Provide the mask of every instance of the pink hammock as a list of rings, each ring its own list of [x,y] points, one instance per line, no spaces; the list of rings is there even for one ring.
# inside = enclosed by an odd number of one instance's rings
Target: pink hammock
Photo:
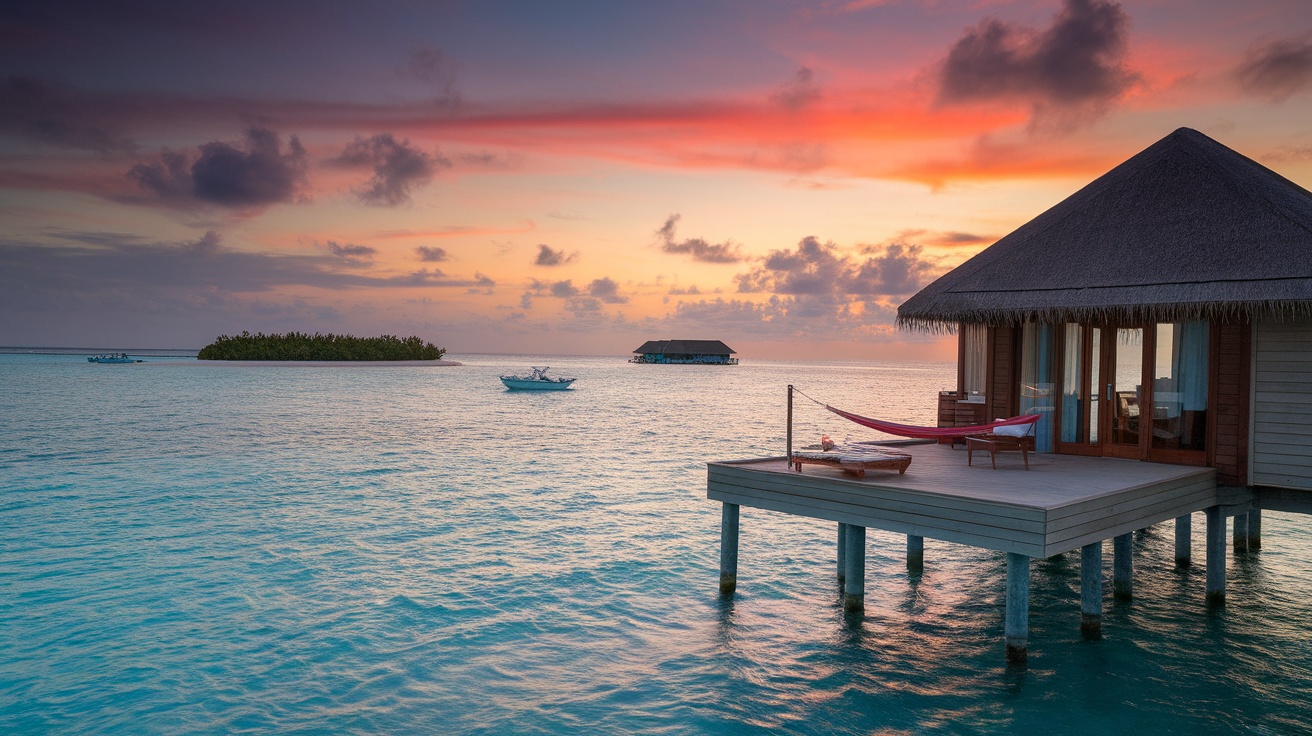
[[[922,427],[889,422],[868,418],[825,405],[826,409],[842,417],[859,424],[885,433],[903,437],[922,439],[931,439],[955,437],[991,432],[995,427],[1028,424],[1034,424],[1042,415],[1036,414],[1014,417],[988,424],[960,427]]]

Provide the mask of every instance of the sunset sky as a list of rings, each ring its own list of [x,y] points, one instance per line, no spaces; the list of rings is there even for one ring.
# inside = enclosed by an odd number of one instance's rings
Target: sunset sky
[[[0,345],[193,348],[241,330],[417,335],[451,351],[625,355],[648,338],[722,339],[746,358],[945,358],[953,353],[945,339],[896,332],[894,309],[919,288],[1179,126],[1192,127],[1312,189],[1312,7],[1304,0],[1177,2],[879,0],[690,2],[20,2],[0,10]]]

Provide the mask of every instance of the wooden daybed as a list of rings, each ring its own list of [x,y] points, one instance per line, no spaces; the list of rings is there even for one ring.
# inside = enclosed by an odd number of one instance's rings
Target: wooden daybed
[[[864,477],[866,470],[896,470],[903,475],[911,463],[912,455],[884,447],[848,445],[837,447],[828,451],[807,449],[795,451],[790,459],[798,473],[802,472],[802,464],[814,464],[836,467],[848,473]]]

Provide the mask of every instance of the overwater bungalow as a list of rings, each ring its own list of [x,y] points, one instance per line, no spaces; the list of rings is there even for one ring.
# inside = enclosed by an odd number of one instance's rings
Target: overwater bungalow
[[[920,564],[925,536],[1008,552],[1005,646],[1009,657],[1023,661],[1027,650],[1029,560],[1082,549],[1082,630],[1096,637],[1102,624],[1102,541],[1113,539],[1113,590],[1118,598],[1132,595],[1131,533],[1175,518],[1177,564],[1190,564],[1190,515],[1206,513],[1206,601],[1224,603],[1227,518],[1233,518],[1236,550],[1259,546],[1261,509],[1312,511],[1312,192],[1194,130],[1182,128],[1137,154],[923,289],[899,307],[898,322],[903,329],[957,332],[958,386],[938,394],[939,427],[969,427],[1016,415],[1036,415],[1028,473],[1019,462],[967,465],[966,454],[943,443],[898,448],[914,456],[905,474],[871,473],[856,479],[836,468],[801,469],[787,458],[709,464],[708,497],[723,502],[721,589],[730,593],[737,584],[738,507],[744,505],[838,521],[839,568],[849,609],[862,608],[865,527],[907,533],[909,565]]]
[[[720,340],[667,340],[650,340],[633,350],[635,356],[629,360],[633,363],[658,364],[692,364],[737,365],[739,361],[731,356],[737,353]]]

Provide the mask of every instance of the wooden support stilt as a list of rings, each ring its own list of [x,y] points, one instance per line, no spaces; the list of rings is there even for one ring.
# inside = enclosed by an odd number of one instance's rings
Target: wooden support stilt
[[[839,522],[837,532],[837,578],[840,585],[844,582],[846,574],[846,543],[848,524]]]
[[[736,504],[724,502],[722,508],[721,548],[720,567],[720,592],[724,595],[732,595],[736,589],[736,584],[738,561],[740,506]]]
[[[1236,554],[1241,554],[1248,551],[1248,513],[1236,514],[1233,518],[1233,549]]]
[[[1191,514],[1186,514],[1175,518],[1175,562],[1177,567],[1186,567],[1191,565]]]
[[[1007,661],[1012,664],[1025,664],[1027,660],[1028,638],[1028,617],[1030,573],[1029,569],[1030,557],[1016,553],[1007,553],[1007,564],[1006,609],[1004,630]]]
[[[1249,551],[1257,551],[1261,549],[1261,509],[1255,508],[1248,512],[1248,537],[1247,542]]]
[[[1226,520],[1220,506],[1214,506],[1206,509],[1206,599],[1208,604],[1216,606],[1223,605],[1225,601],[1226,553]]]
[[[1102,541],[1083,546],[1081,552],[1081,634],[1088,639],[1101,639],[1101,624],[1103,591],[1102,586]]]
[[[1127,533],[1115,537],[1113,541],[1113,589],[1114,597],[1120,600],[1130,600],[1133,596],[1133,533]]]
[[[917,535],[907,535],[907,566],[909,570],[918,573],[923,569],[924,555],[924,537]]]
[[[846,566],[844,584],[844,610],[848,612],[861,612],[864,608],[864,584],[866,544],[866,527],[848,524],[846,538]]]

